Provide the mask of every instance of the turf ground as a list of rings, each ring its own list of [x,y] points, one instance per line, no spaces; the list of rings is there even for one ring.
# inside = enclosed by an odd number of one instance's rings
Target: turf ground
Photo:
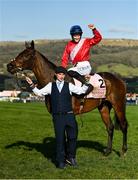
[[[115,130],[114,134],[113,151],[108,157],[104,157],[102,153],[104,148],[106,147],[107,139],[107,135],[105,127],[97,110],[91,112],[83,115],[83,126],[82,128],[79,115],[77,118],[79,130],[77,153],[78,168],[67,167],[65,170],[58,170],[52,162],[55,150],[55,143],[53,126],[51,118],[45,107],[44,103],[29,103],[25,104],[21,103],[11,103],[1,102],[0,105],[0,178],[3,179],[13,178],[32,179],[61,179],[100,179],[114,179],[118,178],[127,179],[138,178],[138,106],[127,106],[127,117],[129,125],[128,132],[128,151],[125,157],[120,157],[119,154],[122,144],[122,132]]]

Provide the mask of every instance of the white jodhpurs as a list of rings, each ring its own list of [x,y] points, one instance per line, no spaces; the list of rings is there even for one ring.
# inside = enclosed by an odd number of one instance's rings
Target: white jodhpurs
[[[78,62],[76,66],[68,69],[68,71],[73,70],[73,71],[77,71],[78,73],[82,75],[86,75],[91,73],[92,68],[89,62],[90,61],[81,61],[83,62]]]

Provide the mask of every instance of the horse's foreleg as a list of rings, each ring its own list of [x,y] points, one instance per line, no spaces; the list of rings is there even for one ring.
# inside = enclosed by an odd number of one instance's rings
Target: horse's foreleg
[[[103,121],[105,125],[107,130],[108,136],[107,148],[104,150],[104,154],[107,156],[108,155],[112,152],[112,143],[113,137],[114,127],[110,117],[110,110],[111,108],[105,105],[103,106],[98,108],[101,115]]]

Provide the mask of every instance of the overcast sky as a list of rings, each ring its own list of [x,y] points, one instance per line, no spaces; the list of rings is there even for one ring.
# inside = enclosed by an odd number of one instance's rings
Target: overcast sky
[[[84,33],[83,34],[84,37],[91,37],[91,32],[87,25],[90,23],[94,24],[101,33],[104,38],[117,38],[134,39],[138,39],[138,0],[0,0],[0,41],[19,41],[43,39],[66,39],[70,38],[69,30],[72,25],[80,25],[82,28]]]

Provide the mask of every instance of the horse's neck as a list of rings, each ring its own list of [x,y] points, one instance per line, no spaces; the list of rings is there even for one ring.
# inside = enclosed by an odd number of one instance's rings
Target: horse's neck
[[[38,82],[39,86],[43,87],[44,86],[48,83],[48,82],[53,81],[54,73],[54,64],[53,67],[51,66],[49,61],[43,57],[40,53],[36,52],[34,63],[33,70],[34,73]]]

